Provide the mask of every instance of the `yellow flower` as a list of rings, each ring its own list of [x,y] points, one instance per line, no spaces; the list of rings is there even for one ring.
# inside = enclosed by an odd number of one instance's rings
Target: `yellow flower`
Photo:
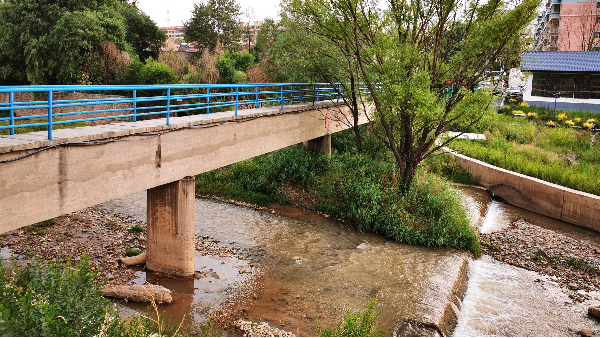
[[[528,120],[529,119],[536,119],[538,116],[538,114],[533,112],[531,112],[527,113]]]
[[[570,126],[574,126],[575,124],[572,120],[568,120],[564,122],[564,124]]]
[[[591,124],[586,122],[587,123],[584,123],[582,127],[585,129],[591,129]]]
[[[522,114],[524,114],[524,112],[520,110],[513,110],[512,113],[513,111],[513,115]]]
[[[520,105],[520,106],[525,107],[530,107],[530,106],[527,102],[523,101]]]
[[[577,117],[578,118],[574,118],[573,121],[578,124],[580,121],[581,123],[581,118]]]
[[[548,121],[547,124],[547,126],[552,127],[554,127],[556,124],[552,121]]]
[[[594,123],[596,122],[596,121],[593,117],[592,119],[589,119],[588,118],[587,123],[591,123],[589,124]]]
[[[508,100],[510,101],[508,102],[512,103],[516,103],[517,101],[517,100],[512,98]]]
[[[564,113],[562,113],[557,116],[558,121],[561,121],[566,119],[569,117]]]

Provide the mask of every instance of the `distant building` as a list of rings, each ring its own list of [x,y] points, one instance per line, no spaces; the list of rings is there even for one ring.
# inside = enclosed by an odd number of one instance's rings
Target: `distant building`
[[[240,42],[239,42],[242,49],[247,51],[256,44],[256,38],[259,31],[263,23],[263,22],[259,21],[255,21],[252,25],[249,21],[248,23],[241,22],[240,27],[242,32]]]
[[[175,26],[171,27],[161,27],[162,31],[163,29],[167,35],[168,38],[171,38],[175,40],[179,38],[183,40],[184,38],[185,26]]]
[[[530,52],[523,55],[521,63],[521,69],[531,73],[524,90],[524,100],[529,101],[539,101],[554,102],[556,96],[559,102],[588,103],[600,104],[600,52],[592,51],[571,52],[563,51],[550,51],[548,52]]]
[[[545,12],[539,16],[534,41],[534,49],[537,51],[588,51],[600,49],[600,1],[598,0],[547,0]]]

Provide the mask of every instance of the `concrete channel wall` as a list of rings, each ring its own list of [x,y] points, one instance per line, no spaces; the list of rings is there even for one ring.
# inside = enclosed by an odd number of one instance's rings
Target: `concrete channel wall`
[[[449,149],[445,149],[455,157],[461,167],[474,177],[478,178],[483,186],[487,187],[493,195],[500,197],[509,203],[518,207],[600,232],[600,196],[582,192],[494,166],[483,162],[457,153]]]

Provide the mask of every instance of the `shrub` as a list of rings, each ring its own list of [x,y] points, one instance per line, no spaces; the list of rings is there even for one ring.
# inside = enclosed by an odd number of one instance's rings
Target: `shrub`
[[[140,255],[141,252],[139,250],[130,248],[131,247],[126,247],[125,250],[125,256],[127,257],[131,257]]]
[[[364,311],[353,311],[350,307],[349,302],[346,306],[346,313],[343,319],[332,328],[323,328],[319,322],[318,327],[318,331],[317,335],[323,337],[371,337],[384,336],[387,331],[375,329],[382,311],[375,312],[375,307],[377,304],[377,299],[375,299],[370,302]]]
[[[42,261],[36,258],[24,268],[20,268],[14,259],[10,271],[0,264],[0,332],[4,336],[94,336],[102,334],[110,336],[121,336],[127,334],[134,336],[142,336],[152,334],[145,327],[140,317],[134,317],[126,323],[122,321],[117,310],[110,301],[102,297],[100,291],[104,284],[96,282],[98,274],[89,263],[89,257],[84,254],[80,262],[73,266],[67,261],[62,260],[57,263]]]
[[[136,233],[140,233],[144,231],[146,229],[142,226],[138,225],[136,225],[132,226],[129,230],[131,231],[129,232]]]
[[[519,115],[524,114],[524,112],[520,110],[513,110],[513,115]]]
[[[590,129],[592,128],[591,124],[586,122],[587,123],[585,123],[581,126],[585,129],[591,130]]]

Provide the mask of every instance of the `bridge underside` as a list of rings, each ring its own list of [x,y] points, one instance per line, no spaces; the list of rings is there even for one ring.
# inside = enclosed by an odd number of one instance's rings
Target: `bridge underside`
[[[155,270],[181,275],[193,274],[194,231],[193,208],[193,180],[183,178],[192,176],[299,143],[320,138],[350,127],[351,118],[345,106],[329,103],[305,104],[285,106],[283,110],[268,108],[240,110],[237,117],[231,112],[171,118],[169,127],[163,118],[134,123],[121,123],[54,131],[54,141],[44,140],[46,133],[41,132],[0,137],[0,161],[16,159],[10,162],[0,163],[0,233],[11,231],[21,227],[144,190],[148,190],[148,263],[166,254],[173,255],[177,262],[159,263]],[[327,147],[327,140],[309,142],[308,147]],[[190,249],[192,266],[188,265]],[[186,249],[181,251],[175,243]]]

